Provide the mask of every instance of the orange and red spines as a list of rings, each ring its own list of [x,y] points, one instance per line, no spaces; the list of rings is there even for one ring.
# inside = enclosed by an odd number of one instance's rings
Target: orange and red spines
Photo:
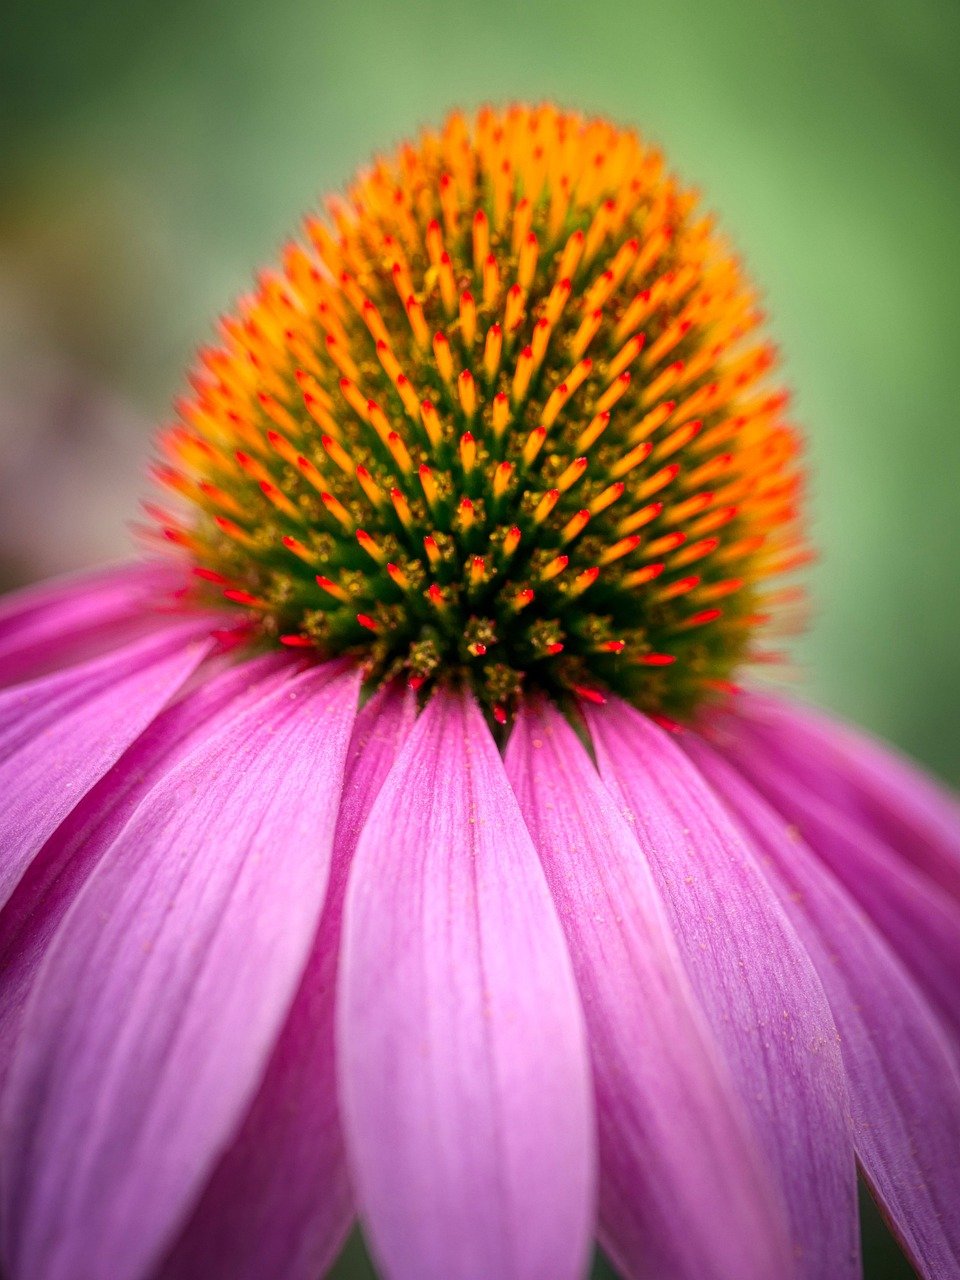
[[[741,354],[736,345],[755,323],[752,295],[708,229],[690,219],[692,199],[663,174],[660,158],[632,137],[601,123],[586,125],[549,107],[480,115],[473,128],[461,117],[428,144],[404,148],[394,162],[380,162],[336,208],[332,228],[309,227],[316,258],[294,248],[284,253],[284,275],[264,278],[238,321],[224,325],[225,347],[206,358],[189,413],[192,442],[177,442],[187,474],[202,471],[209,461],[196,441],[210,445],[220,493],[236,451],[259,462],[258,446],[287,464],[269,431],[297,449],[296,429],[328,431],[328,456],[339,469],[325,492],[344,508],[349,461],[355,463],[357,498],[366,502],[377,489],[398,494],[386,508],[415,524],[403,473],[422,477],[422,449],[465,434],[450,422],[453,411],[467,415],[475,444],[508,448],[510,433],[486,417],[503,397],[496,379],[535,355],[550,375],[562,360],[566,371],[541,393],[550,435],[566,430],[593,375],[593,343],[601,331],[617,345],[597,366],[612,374],[593,396],[592,418],[613,418],[583,451],[597,470],[589,501],[608,494],[612,520],[624,522],[631,493],[637,510],[656,495],[675,508],[705,492],[712,496],[686,523],[686,541],[754,560],[755,573],[789,559],[776,548],[796,545],[797,449],[775,394],[753,392],[771,368],[772,352],[766,346]],[[407,416],[396,424],[393,474],[368,468],[369,457],[352,442],[389,400],[379,383],[370,387],[367,342]],[[621,457],[634,450],[638,461],[619,494],[602,475],[624,422],[634,383],[648,419],[665,404],[673,406],[649,434],[650,467],[636,438],[623,443]],[[561,205],[569,215],[595,204],[582,229],[550,239],[550,220]],[[619,335],[615,327],[638,298],[647,307],[645,328]],[[492,380],[481,356],[497,325],[503,342]],[[483,302],[484,268],[493,253],[497,273],[494,311]],[[437,400],[428,441],[417,445],[426,390]],[[585,506],[559,508],[547,523],[564,530]],[[395,328],[383,278],[400,301],[407,328]],[[539,224],[523,182],[539,186],[546,212]],[[562,267],[565,297],[554,321],[546,320]],[[313,390],[297,379],[304,416],[289,385],[293,367],[315,381]],[[252,476],[265,499],[281,488],[277,477]],[[522,409],[537,370],[531,370],[507,415]],[[356,392],[346,420],[338,403],[344,381]],[[556,332],[556,324],[576,324],[581,343]],[[431,359],[440,383],[425,384],[425,360]],[[525,483],[511,454],[510,486]],[[543,272],[540,302],[526,295]],[[522,194],[503,197],[505,174]],[[434,302],[428,303],[426,272],[433,272]],[[613,532],[604,545],[611,548],[630,535]],[[757,543],[759,526],[776,537]],[[617,184],[617,195],[604,195],[604,183]],[[644,210],[642,231],[629,219]],[[442,470],[455,486],[462,473]],[[361,470],[374,488],[359,484]]]

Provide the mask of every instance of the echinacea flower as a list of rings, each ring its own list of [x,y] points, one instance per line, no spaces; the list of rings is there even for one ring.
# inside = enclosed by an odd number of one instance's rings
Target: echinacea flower
[[[955,801],[883,748],[811,711],[733,683],[741,667],[771,658],[762,636],[789,622],[798,589],[776,583],[804,563],[799,450],[753,295],[715,227],[636,134],[544,106],[460,115],[372,166],[221,324],[220,345],[204,350],[154,471],[170,502],[150,508],[153,541],[174,553],[30,590],[8,601],[0,618],[2,829],[0,1227],[8,1280],[317,1280],[358,1215],[387,1280],[577,1280],[598,1237],[624,1277],[691,1280],[850,1280],[858,1275],[857,1166],[922,1277],[960,1275],[960,827]]]

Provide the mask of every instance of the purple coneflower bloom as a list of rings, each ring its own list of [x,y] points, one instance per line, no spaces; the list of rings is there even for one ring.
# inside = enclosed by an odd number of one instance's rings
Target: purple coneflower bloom
[[[960,1275],[960,824],[954,800],[885,749],[809,710],[732,683],[742,664],[770,658],[759,638],[796,598],[768,580],[803,563],[798,451],[750,291],[714,228],[636,135],[543,106],[459,117],[373,167],[244,302],[201,361],[154,473],[180,505],[151,511],[157,538],[175,553],[25,591],[0,610],[0,721],[3,857],[0,867],[0,1233],[8,1280],[317,1280],[358,1215],[387,1280],[578,1280],[598,1238],[623,1276],[679,1280],[851,1280],[858,1275],[857,1166],[921,1277]]]

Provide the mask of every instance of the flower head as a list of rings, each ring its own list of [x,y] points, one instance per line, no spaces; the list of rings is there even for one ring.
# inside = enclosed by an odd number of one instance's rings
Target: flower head
[[[635,135],[544,107],[461,116],[372,168],[261,284],[202,360],[155,475],[186,502],[156,518],[169,556],[34,589],[0,607],[0,1252],[8,1280],[318,1280],[358,1215],[385,1280],[581,1280],[595,1238],[626,1280],[857,1280],[857,1162],[923,1280],[960,1274],[960,824],[955,800],[876,744],[807,710],[730,683],[781,593],[766,584],[805,556],[797,522],[798,456],[750,295],[717,235]]]
[[[768,579],[799,561],[797,438],[784,419],[785,396],[766,381],[775,355],[760,333],[756,300],[722,238],[664,167],[662,156],[630,131],[542,106],[450,116],[443,128],[377,162],[329,205],[332,222],[308,218],[305,237],[221,325],[221,346],[204,350],[178,423],[163,433],[157,479],[193,504],[183,517],[165,520],[165,536],[189,552],[203,581],[252,615],[255,636],[363,658],[371,682],[402,674],[422,685],[457,677],[501,721],[523,691],[602,696],[607,689],[650,711],[683,716],[729,680],[770,607]]]

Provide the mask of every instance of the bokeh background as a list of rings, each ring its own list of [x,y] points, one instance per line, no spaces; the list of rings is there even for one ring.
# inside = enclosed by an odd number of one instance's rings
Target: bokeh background
[[[960,596],[956,563],[960,554],[960,22],[959,0],[530,0],[274,0],[269,4],[207,0],[13,0],[0,43],[0,580],[8,586],[126,552],[152,429],[167,413],[193,349],[321,193],[342,183],[356,165],[457,104],[544,96],[633,123],[662,144],[683,176],[701,187],[760,282],[809,444],[812,526],[822,558],[812,574],[814,621],[796,650],[805,695],[891,739],[953,782],[960,780]],[[908,1275],[883,1243],[870,1245],[873,1276]],[[341,1275],[371,1275],[355,1243]]]

